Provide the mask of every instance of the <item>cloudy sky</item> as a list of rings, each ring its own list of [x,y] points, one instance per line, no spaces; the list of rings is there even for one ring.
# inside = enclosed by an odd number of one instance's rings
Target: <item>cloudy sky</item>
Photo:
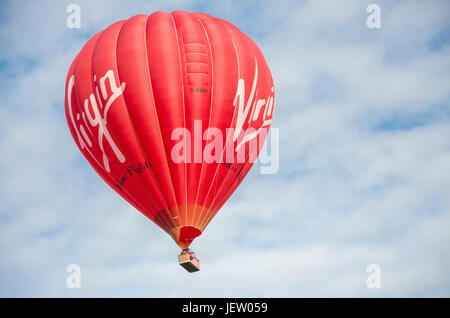
[[[112,296],[163,297],[303,297],[318,296],[407,297],[450,296],[450,3],[446,1],[184,1],[96,1],[3,1],[0,15],[0,296],[51,297]],[[172,11],[177,9],[205,12],[230,21],[254,39],[261,48],[272,71],[276,88],[274,127],[279,128],[279,171],[275,174],[261,174],[258,164],[202,235],[192,246],[201,260],[202,271],[188,275],[177,263],[178,248],[164,232],[125,202],[97,176],[79,152],[70,135],[64,115],[64,84],[69,65],[82,46],[92,35],[118,20],[159,10]],[[66,27],[67,5],[77,3],[81,9],[81,29],[70,29]],[[371,29],[366,26],[367,6],[375,2],[381,9],[381,29]],[[81,288],[67,289],[68,264],[78,264],[81,269]],[[381,288],[367,288],[369,264],[379,265]]]

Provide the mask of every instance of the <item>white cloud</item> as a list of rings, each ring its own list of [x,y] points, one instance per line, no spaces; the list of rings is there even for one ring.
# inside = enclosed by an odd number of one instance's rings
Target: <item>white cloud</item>
[[[449,296],[450,236],[450,172],[449,111],[449,46],[445,36],[449,10],[447,2],[403,1],[396,3],[381,0],[382,29],[370,31],[365,25],[367,3],[358,1],[250,2],[223,1],[214,3],[179,1],[167,4],[143,1],[132,4],[116,1],[81,2],[83,28],[78,31],[65,28],[66,4],[14,2],[5,6],[6,13],[0,33],[3,45],[0,61],[0,76],[3,85],[0,94],[0,165],[2,182],[0,188],[0,296],[235,296]],[[230,20],[255,38],[267,58],[273,74],[277,90],[274,126],[280,128],[280,171],[275,175],[259,175],[256,167],[194,245],[203,269],[194,275],[187,275],[176,261],[177,247],[166,234],[124,202],[96,176],[77,150],[66,127],[63,109],[64,79],[71,60],[88,37],[116,20],[161,9],[169,11],[178,8],[207,12]],[[65,284],[67,265],[80,264],[82,273],[82,288],[69,290]],[[382,272],[382,289],[366,288],[366,266],[373,263],[379,264]],[[180,290],[180,280],[190,285],[188,290]]]

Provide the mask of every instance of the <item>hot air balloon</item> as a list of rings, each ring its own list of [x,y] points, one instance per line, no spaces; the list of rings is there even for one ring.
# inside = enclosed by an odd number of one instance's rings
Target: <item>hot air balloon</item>
[[[170,13],[159,11],[149,15],[138,15],[111,25],[91,38],[74,59],[68,72],[65,89],[65,112],[71,134],[80,151],[100,177],[127,201],[171,236],[182,251],[179,257],[180,264],[190,271],[199,270],[199,262],[188,246],[199,236],[246,176],[263,146],[272,119],[274,103],[274,86],[269,68],[259,48],[250,38],[229,22],[203,13],[190,13],[182,10]]]

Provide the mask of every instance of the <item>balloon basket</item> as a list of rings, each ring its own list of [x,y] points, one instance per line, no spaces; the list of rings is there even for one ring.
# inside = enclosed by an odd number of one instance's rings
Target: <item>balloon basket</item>
[[[200,269],[200,265],[199,261],[196,257],[194,252],[189,249],[184,249],[178,257],[179,261],[179,264],[190,273],[199,271]]]

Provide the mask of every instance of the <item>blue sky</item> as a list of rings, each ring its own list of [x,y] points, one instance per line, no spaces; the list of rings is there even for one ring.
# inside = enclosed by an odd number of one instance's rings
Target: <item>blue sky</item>
[[[372,297],[450,296],[450,139],[450,18],[449,1],[180,1],[3,1],[0,17],[0,176],[0,296],[79,297],[83,296],[192,297],[265,297],[355,296]],[[89,37],[114,22],[136,14],[175,10],[202,11],[230,21],[254,39],[265,55],[272,72],[276,88],[275,114],[272,126],[279,128],[280,169],[275,175],[262,175],[256,166],[230,200],[193,246],[202,262],[202,272],[189,276],[177,263],[178,248],[166,234],[128,205],[101,181],[78,151],[69,133],[64,116],[64,81],[70,62]],[[366,25],[366,6],[375,2],[381,7],[381,29],[369,29]],[[66,8],[72,2],[81,6],[81,29],[68,29]],[[66,288],[68,264],[80,264],[82,284],[80,289]],[[381,289],[369,289],[366,285],[368,264],[379,264],[381,271]]]

